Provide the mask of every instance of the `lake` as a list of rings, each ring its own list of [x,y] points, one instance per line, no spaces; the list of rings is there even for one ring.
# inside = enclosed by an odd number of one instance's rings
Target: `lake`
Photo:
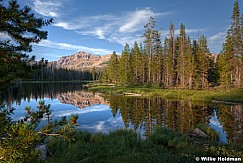
[[[145,138],[148,133],[152,131],[155,126],[161,126],[171,128],[182,133],[186,133],[196,126],[198,124],[208,124],[220,134],[220,142],[227,143],[231,142],[242,143],[243,141],[243,112],[242,105],[238,104],[230,105],[214,103],[195,102],[186,100],[178,100],[166,99],[158,97],[152,97],[148,98],[142,97],[131,97],[118,95],[89,92],[81,83],[26,83],[13,87],[3,94],[0,94],[0,103],[4,103],[9,107],[13,107],[16,109],[11,117],[14,122],[24,117],[25,113],[24,106],[31,106],[32,109],[36,109],[40,100],[44,100],[46,104],[51,104],[52,115],[52,119],[59,119],[63,116],[69,116],[74,113],[79,113],[79,118],[77,122],[79,126],[75,127],[80,130],[86,130],[92,133],[100,132],[104,133],[108,133],[119,128],[130,128],[136,130],[142,138]],[[45,124],[47,120],[42,120],[41,125]]]

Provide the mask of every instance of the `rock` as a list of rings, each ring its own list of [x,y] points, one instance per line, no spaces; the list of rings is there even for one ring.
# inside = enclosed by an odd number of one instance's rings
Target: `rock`
[[[40,151],[40,157],[39,158],[43,160],[46,160],[47,156],[47,145],[45,144],[41,145],[40,145],[35,148],[35,149]]]
[[[194,133],[193,132],[189,132],[188,135],[190,137],[196,137],[198,136]]]
[[[194,133],[199,137],[206,138],[209,136],[204,132],[198,128],[194,128],[196,129],[192,132]]]

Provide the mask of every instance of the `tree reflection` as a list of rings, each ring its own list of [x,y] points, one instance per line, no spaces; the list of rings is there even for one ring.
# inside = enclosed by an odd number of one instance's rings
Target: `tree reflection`
[[[197,102],[193,102],[188,100],[184,100],[176,101],[178,100],[165,99],[158,97],[143,98],[141,97],[115,96],[111,95],[106,97],[109,101],[113,114],[115,116],[119,109],[124,122],[125,127],[128,127],[130,122],[133,125],[135,130],[144,127],[146,136],[154,127],[158,125],[164,127],[168,127],[182,133],[186,133],[192,129],[196,127],[197,124],[209,124],[210,119],[214,116],[214,111],[216,110],[219,120],[224,130],[227,134],[227,139],[229,143],[233,142],[238,144],[242,144],[243,140],[243,112],[242,105],[223,105],[208,103]]]
[[[137,127],[142,125],[147,131],[151,131],[156,125],[168,127],[172,128],[183,133],[187,132],[197,124],[200,123],[209,123],[209,120],[213,114],[213,107],[206,104],[200,103],[193,103],[190,101],[176,101],[162,98],[158,97],[144,98],[138,97],[116,96],[113,95],[105,97],[109,100],[110,105],[113,115],[116,115],[119,109],[125,125],[127,128],[130,122],[136,130]]]
[[[1,103],[5,102],[9,107],[15,100],[19,105],[22,99],[30,101],[28,100],[32,99],[42,99],[45,97],[50,98],[52,99],[57,97],[57,95],[59,95],[63,93],[72,92],[82,90],[84,89],[83,85],[80,83],[28,83],[24,84],[19,84],[15,86],[10,88],[6,91],[2,93],[0,93],[0,103]]]
[[[242,105],[219,105],[218,108],[218,116],[221,123],[225,132],[226,132],[227,136],[226,136],[229,143],[243,144],[243,110]]]

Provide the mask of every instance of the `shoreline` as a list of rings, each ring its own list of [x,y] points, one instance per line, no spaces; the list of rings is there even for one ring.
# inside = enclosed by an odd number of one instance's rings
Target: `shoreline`
[[[165,98],[171,99],[184,100],[188,100],[205,102],[209,102],[227,104],[243,104],[243,89],[238,89],[208,90],[196,90],[174,89],[165,89],[153,87],[133,86],[118,86],[98,85],[92,83],[88,85],[88,90],[96,92],[107,93],[121,94],[122,95],[129,94],[133,94],[145,97],[158,96]]]

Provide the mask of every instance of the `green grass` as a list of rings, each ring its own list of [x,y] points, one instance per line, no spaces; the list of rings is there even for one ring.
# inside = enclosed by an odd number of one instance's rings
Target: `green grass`
[[[228,156],[233,157],[235,156],[243,158],[243,151],[226,145],[217,145],[216,143],[212,145],[202,144],[200,140],[189,139],[186,135],[181,134],[167,128],[156,128],[147,138],[146,140],[141,140],[137,134],[132,130],[118,130],[107,135],[99,133],[95,134],[91,134],[83,131],[76,133],[76,140],[73,142],[66,142],[58,138],[53,138],[49,140],[48,148],[49,154],[47,160],[54,163],[68,162],[72,163],[81,162],[195,162],[195,156],[210,156],[215,157],[219,156],[226,157]]]
[[[141,94],[144,96],[159,96],[170,99],[180,99],[198,101],[208,101],[208,102],[213,100],[215,101],[228,102],[239,103],[243,103],[243,89],[226,89],[220,88],[208,90],[194,90],[174,89],[165,89],[152,87],[144,86],[117,86],[93,85],[91,84],[89,88],[90,91],[97,91],[102,93],[106,93],[121,94],[128,92],[134,93]]]

